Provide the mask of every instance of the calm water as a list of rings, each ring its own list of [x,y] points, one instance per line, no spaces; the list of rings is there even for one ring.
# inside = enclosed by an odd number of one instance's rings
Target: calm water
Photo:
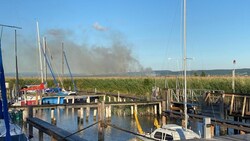
[[[77,110],[68,109],[68,111],[63,109],[55,109],[56,125],[61,128],[73,133],[96,122],[93,118],[93,109],[90,110],[90,116],[88,121],[85,120],[85,115],[84,118],[83,124],[78,124],[77,119]],[[139,141],[139,140],[136,136],[116,129],[109,126],[105,129],[105,141]],[[112,114],[111,123],[121,128],[132,131],[137,132],[137,129],[135,121],[133,117],[129,116],[119,116]],[[92,141],[97,141],[98,139],[98,125],[95,125],[81,132],[77,133],[77,135],[87,140]],[[138,116],[138,118],[141,124],[142,128],[145,132],[149,132],[152,130],[153,126],[154,116]],[[46,121],[50,123],[51,121],[50,116],[51,112],[50,109],[43,109],[45,110],[36,111],[38,112],[34,113],[34,117],[37,117]],[[191,128],[198,133],[200,131],[202,134],[202,127],[201,129],[202,124],[197,122],[193,122],[189,124],[193,127]],[[31,139],[31,141],[38,141],[38,132],[39,131],[34,128],[34,138]],[[170,123],[175,123],[180,124],[180,120],[176,120],[172,119],[171,118]],[[44,140],[51,140],[51,139],[48,135],[44,134]],[[27,129],[24,128],[24,130],[27,134]],[[161,124],[161,121],[159,117],[158,119]]]

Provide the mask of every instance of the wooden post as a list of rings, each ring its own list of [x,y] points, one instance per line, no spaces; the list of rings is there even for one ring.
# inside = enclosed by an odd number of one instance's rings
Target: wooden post
[[[43,141],[43,133],[40,129],[39,132],[39,141]]]
[[[106,95],[103,96],[103,100],[105,103],[106,99]]]
[[[245,134],[245,132],[241,130],[238,132],[241,134]],[[242,120],[242,117],[239,117],[239,122],[242,122],[243,118]]]
[[[90,107],[86,107],[86,120],[87,122],[90,114]],[[90,98],[89,95],[86,102],[89,103],[90,103]]]
[[[55,112],[54,108],[51,108],[51,124],[56,125],[56,119],[54,115],[54,110]]]
[[[246,96],[244,96],[243,104],[242,111],[242,116],[241,114],[242,118],[245,114],[246,101]]]
[[[116,97],[114,97],[114,102],[116,102]]]
[[[28,116],[29,118],[33,118],[33,108],[34,107],[30,106],[28,108]],[[30,123],[29,126],[29,138],[33,138],[33,127]]]
[[[111,107],[111,105],[109,105],[109,117],[111,121],[111,117],[112,113],[110,112],[112,112]]]
[[[111,102],[111,98],[112,97],[108,96],[108,102]]]
[[[220,100],[220,118],[223,119],[227,118],[227,108],[225,111],[224,102],[225,94],[222,94]],[[226,135],[227,129],[226,127],[222,126],[220,126],[220,134],[222,135]]]
[[[166,110],[170,110],[171,108],[170,109],[171,105],[171,91],[172,90],[168,89],[166,91]]]
[[[107,108],[110,108],[106,106],[105,109],[106,113],[105,111],[106,115],[105,113],[106,117],[106,119],[107,119],[109,115],[108,111],[109,113],[109,109]]]
[[[96,121],[96,119],[97,109],[94,109],[94,115],[93,115],[94,117],[94,121]]]
[[[86,107],[86,120],[87,122],[90,114],[90,107]]]
[[[133,111],[134,106],[131,106],[131,116],[135,115],[134,114],[134,109]]]
[[[75,102],[75,98],[76,97],[72,96],[72,104],[76,103]]]
[[[79,108],[81,109],[78,109],[78,123],[83,124],[83,108]]]
[[[162,123],[164,126],[167,122],[165,121],[167,121],[166,116],[165,117],[163,113],[162,116]],[[166,101],[162,101],[162,110],[165,111],[166,111]]]
[[[134,105],[135,108],[135,112],[138,116],[137,105],[137,104]]]
[[[234,121],[239,122],[239,117],[234,116]],[[234,130],[234,134],[239,134],[239,130],[235,129]]]
[[[104,123],[105,125],[104,120],[104,114],[105,116],[104,109],[105,105],[104,104],[104,100],[102,103],[98,103],[98,120],[102,122],[99,122],[98,127],[98,141],[104,141]]]
[[[230,108],[230,115],[231,115],[233,110],[234,98],[236,96],[232,95]]]
[[[213,137],[214,137],[215,130],[215,126],[213,125],[211,125],[211,134],[210,132],[212,138]]]
[[[26,124],[27,123],[27,119],[29,115],[28,112],[28,110],[30,109],[26,108],[23,110],[23,120]]]
[[[159,115],[163,114],[162,113],[162,106],[161,105],[162,103],[160,101],[159,106]]]
[[[118,90],[118,102],[120,102],[120,94]]]
[[[154,105],[154,115],[157,115],[157,105]]]

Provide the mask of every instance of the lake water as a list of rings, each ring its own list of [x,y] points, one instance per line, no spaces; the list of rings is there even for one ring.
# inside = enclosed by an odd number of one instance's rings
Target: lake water
[[[85,119],[85,115],[84,117],[83,124],[78,124],[77,115],[77,110],[67,109],[69,110],[59,109],[55,109],[56,125],[59,127],[72,133],[76,132],[96,122],[93,117],[93,109],[90,110],[90,116],[87,122]],[[138,141],[141,139],[138,139],[135,135],[121,131],[112,127],[108,126],[105,130],[105,141]],[[136,123],[133,117],[131,116],[120,116],[112,114],[111,120],[111,124],[113,124],[119,127],[130,131],[137,132],[137,128]],[[81,136],[80,137],[90,141],[97,141],[98,139],[98,126],[97,124],[87,129],[76,134],[76,135]],[[139,116],[138,114],[138,118],[144,132],[150,132],[154,127],[153,123],[155,118],[153,115],[149,116]],[[51,123],[51,113],[50,109],[45,109],[37,112],[33,114],[34,116]],[[202,124],[197,122],[190,122],[191,128],[199,134],[199,130],[202,134]],[[35,137],[30,140],[33,141],[38,141],[38,131],[35,127],[33,131],[34,136]],[[180,120],[172,119],[167,123],[176,123],[180,125]],[[44,140],[51,140],[51,139],[48,135],[44,134]],[[27,134],[28,136],[27,129],[23,128],[24,130]],[[162,118],[158,117],[159,122],[161,123],[161,119]]]

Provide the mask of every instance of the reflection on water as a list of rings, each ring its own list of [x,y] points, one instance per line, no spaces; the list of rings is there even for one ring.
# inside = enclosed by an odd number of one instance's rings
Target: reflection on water
[[[77,115],[77,109],[65,109],[57,108],[59,109],[55,109],[55,113],[56,123],[57,126],[72,133],[76,132],[96,122],[93,117],[93,113],[94,109],[90,109],[90,115],[88,119],[88,121],[86,121],[86,117],[85,119],[86,113],[84,109],[84,119],[82,124],[78,124]],[[135,135],[130,134],[108,126],[105,130],[105,140],[108,141],[139,141],[139,139],[137,139]],[[111,124],[113,124],[121,128],[135,132],[137,132],[137,129],[135,121],[133,117],[129,116],[122,116],[112,115],[111,120]],[[98,125],[95,125],[85,130],[78,133],[76,134],[79,136],[85,139],[90,141],[94,141],[98,140]],[[146,132],[151,132],[154,128],[153,122],[154,120],[154,116],[138,116],[139,122],[141,123],[142,129]],[[50,123],[51,123],[51,110],[49,109],[42,109],[44,110],[39,110],[34,113],[34,117],[37,117]],[[198,134],[198,129],[201,130],[202,123],[192,122],[190,124],[193,130],[197,132]],[[34,138],[31,139],[31,141],[38,141],[38,132],[39,131],[34,128]],[[167,122],[169,123],[176,123],[180,125],[181,121],[180,120],[170,119],[171,120]],[[51,140],[49,136],[45,134],[44,135],[44,140]],[[159,118],[158,117],[159,123],[161,123],[161,119]],[[26,132],[28,135],[27,131]]]

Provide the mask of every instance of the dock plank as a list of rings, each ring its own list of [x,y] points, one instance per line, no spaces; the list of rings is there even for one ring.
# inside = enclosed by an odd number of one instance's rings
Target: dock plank
[[[69,136],[69,135],[73,134],[69,132],[56,126],[42,120],[38,118],[27,118],[27,122],[38,129],[39,130],[40,130],[45,133],[51,136],[52,136],[58,140],[75,141],[86,141],[85,139],[78,137],[80,136],[75,135]],[[70,137],[67,137],[68,136]],[[66,137],[68,138],[65,138]]]

